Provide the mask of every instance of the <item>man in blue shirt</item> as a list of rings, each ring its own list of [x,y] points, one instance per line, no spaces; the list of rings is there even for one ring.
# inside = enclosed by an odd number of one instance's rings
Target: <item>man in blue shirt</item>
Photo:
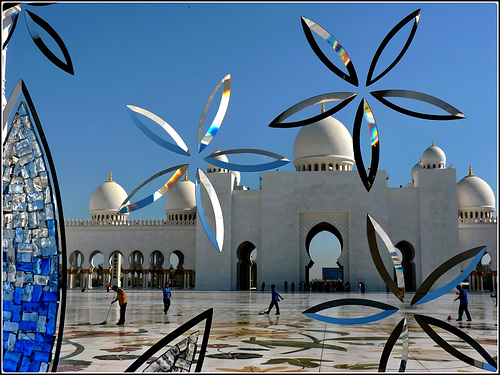
[[[468,310],[468,301],[467,294],[464,289],[462,289],[461,285],[457,285],[456,288],[458,291],[456,294],[459,296],[454,299],[455,302],[458,298],[460,300],[458,313],[459,317],[456,321],[462,321],[462,316],[465,311],[467,317],[467,321],[471,321],[472,320],[470,314]]]
[[[172,296],[171,293],[171,291],[169,287],[169,283],[167,282],[166,281],[165,286],[163,289],[163,293],[164,313],[167,314],[167,312],[170,306],[171,300],[170,300]]]
[[[271,285],[272,293],[272,299],[268,309],[265,313],[265,314],[269,314],[273,306],[276,308],[276,315],[280,315],[280,312],[278,302],[280,299],[283,300],[283,297],[276,291],[275,284],[273,284]]]

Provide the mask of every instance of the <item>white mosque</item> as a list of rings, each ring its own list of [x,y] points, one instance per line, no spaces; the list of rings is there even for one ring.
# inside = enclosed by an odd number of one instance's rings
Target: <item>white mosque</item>
[[[158,288],[168,280],[179,287],[200,290],[247,290],[263,282],[282,286],[285,280],[290,284],[309,281],[309,271],[314,262],[310,254],[310,243],[317,233],[327,231],[337,237],[342,251],[336,260],[343,281],[355,285],[361,281],[365,283],[367,292],[385,291],[386,287],[371,259],[366,232],[366,221],[368,213],[381,225],[401,255],[407,291],[415,291],[431,272],[454,255],[477,246],[487,246],[487,252],[482,261],[466,280],[474,290],[483,290],[483,281],[497,283],[497,225],[495,196],[490,186],[469,169],[469,174],[457,182],[456,170],[446,166],[446,154],[434,143],[421,154],[420,161],[411,169],[411,182],[404,187],[390,188],[385,170],[378,170],[374,186],[367,193],[354,167],[353,139],[345,126],[332,116],[300,129],[294,144],[294,172],[262,172],[260,190],[250,190],[240,184],[240,174],[207,164],[207,172],[220,200],[224,219],[224,244],[221,254],[213,247],[197,217],[194,183],[186,179],[178,182],[166,196],[164,219],[134,220],[117,213],[128,194],[112,177],[97,188],[90,198],[90,220],[65,220],[68,258],[68,284],[70,288],[85,286],[89,288],[104,285],[108,282],[128,288]],[[388,270],[392,263],[389,253],[382,244],[380,250]],[[209,224],[213,226],[213,211],[202,203]],[[458,275],[454,269],[440,281],[440,285]],[[457,271],[465,269],[469,262],[464,262]]]

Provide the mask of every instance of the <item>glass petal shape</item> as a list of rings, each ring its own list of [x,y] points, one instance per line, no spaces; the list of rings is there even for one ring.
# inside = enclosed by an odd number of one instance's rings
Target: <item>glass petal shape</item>
[[[455,357],[470,365],[486,370],[496,372],[497,370],[497,364],[493,358],[488,354],[484,348],[471,337],[461,330],[447,323],[437,319],[427,316],[416,314],[414,316],[416,320],[421,327],[427,334],[433,340],[446,351]],[[438,334],[435,330],[430,327],[430,325],[436,326],[455,335],[470,345],[485,359],[487,363],[474,359],[466,355],[451,345]]]
[[[451,258],[442,264],[427,277],[418,289],[413,298],[410,305],[416,305],[424,303],[439,297],[456,287],[456,285],[465,280],[481,260],[486,250],[486,246],[479,246],[463,252]],[[450,282],[442,287],[432,292],[428,292],[432,286],[439,278],[453,267],[462,262],[473,257],[474,257],[469,266],[454,279]]]
[[[335,92],[315,96],[300,102],[286,110],[274,119],[269,125],[269,127],[282,128],[288,128],[309,125],[334,114],[351,102],[358,94],[351,92]],[[336,100],[341,100],[341,102],[332,108],[318,115],[303,120],[285,123],[284,120],[296,113],[313,105]]]
[[[355,161],[358,173],[367,191],[370,191],[375,179],[378,168],[380,151],[379,148],[379,138],[378,131],[373,114],[365,98],[363,98],[358,107],[353,128],[353,144]],[[362,157],[360,145],[360,135],[363,117],[365,118],[370,133],[371,153],[371,163],[368,175],[365,169]]]
[[[206,233],[213,246],[220,252],[222,253],[224,237],[224,225],[222,211],[219,199],[209,179],[201,169],[198,169],[195,187],[197,209],[199,218]],[[200,183],[204,186],[209,196],[214,213],[215,219],[215,226],[216,234],[215,237],[209,226],[204,213],[201,198]]]
[[[403,303],[405,293],[405,283],[402,265],[395,248],[387,234],[380,225],[370,214],[367,214],[366,228],[367,232],[367,237],[371,256],[376,267],[383,280],[396,297]],[[397,285],[387,271],[382,259],[377,245],[376,234],[378,234],[382,240],[391,256],[397,279]]]
[[[9,210],[7,198],[12,193],[24,201],[23,195],[28,194],[22,185],[29,186],[33,178],[39,178],[42,190],[34,204],[29,206],[19,204],[17,211],[29,220],[12,221],[9,227],[3,226],[4,252],[3,262],[4,278],[4,287],[2,295],[4,316],[4,329],[7,323],[5,311],[19,311],[27,303],[31,312],[38,315],[38,322],[26,320],[23,324],[10,325],[11,330],[3,332],[4,341],[2,370],[12,372],[46,372],[51,365],[53,371],[57,370],[63,335],[66,305],[66,277],[58,277],[67,273],[67,257],[63,210],[58,181],[48,143],[32,100],[22,79],[19,83],[24,98],[21,102],[11,123],[3,145],[3,165],[8,166],[3,176],[3,223],[7,222],[6,216]],[[14,168],[24,165],[31,171],[29,175],[18,176],[14,183]],[[33,257],[32,239],[42,237],[42,246],[38,255]],[[48,218],[41,223],[31,218],[39,215]],[[37,362],[27,369],[26,363],[32,363],[35,349]],[[37,258],[39,265],[40,258],[45,266],[43,269],[34,266]],[[25,270],[36,277],[25,278]],[[22,297],[13,290],[23,290]],[[43,226],[45,234],[39,229]],[[16,345],[19,340],[21,345]]]
[[[185,164],[169,168],[159,172],[146,180],[135,189],[124,201],[119,211],[120,214],[131,212],[135,211],[144,207],[154,202],[160,198],[168,192],[181,178],[185,173],[188,168],[189,164]],[[162,187],[152,194],[141,200],[134,203],[126,204],[135,194],[138,190],[151,181],[167,173],[174,171],[176,172],[173,175]]]
[[[403,318],[395,328],[388,339],[384,347],[379,364],[378,372],[385,372],[390,354],[393,348],[399,337],[401,337],[402,341],[402,351],[399,372],[405,372],[407,362],[408,358],[409,346],[409,334],[407,322],[407,318]]]
[[[230,82],[231,78],[229,73],[222,80],[216,87],[210,96],[206,104],[199,124],[198,131],[198,137],[197,141],[198,145],[198,152],[200,152],[209,145],[217,133],[221,125],[227,111],[230,95],[231,87]],[[212,100],[214,96],[220,87],[223,83],[223,92],[220,104],[216,115],[212,123],[206,133],[202,140],[201,136],[204,122],[204,121]]]
[[[420,8],[406,17],[401,21],[389,32],[380,45],[377,50],[372,60],[367,76],[366,82],[366,86],[370,85],[378,80],[388,73],[400,60],[407,50],[412,41],[416,31],[419,21],[421,12]],[[407,24],[412,21],[410,20],[414,20],[413,26],[411,30],[408,38],[405,44],[399,54],[393,62],[381,73],[376,77],[372,79],[373,72],[380,56],[387,45],[392,38]]]
[[[202,342],[196,363],[195,372],[201,372],[209,339],[213,316],[213,308],[209,308],[174,330],[167,335],[147,350],[128,367],[124,372],[134,372],[139,369],[141,365],[142,365],[168,344],[179,337],[184,333],[185,333],[196,325],[205,320],[205,325]]]
[[[73,65],[68,51],[64,43],[60,37],[52,27],[48,23],[38,16],[30,11],[26,10],[25,15],[26,24],[30,34],[34,42],[41,52],[56,66],[70,74],[74,75]],[[64,57],[65,61],[60,60],[45,44],[42,40],[35,25],[37,24],[52,37],[60,49]]]
[[[358,80],[357,75],[351,60],[343,47],[331,34],[318,24],[305,17],[301,17],[301,22],[307,41],[319,59],[334,73],[344,80],[358,87]],[[346,74],[328,59],[317,44],[311,31],[313,31],[330,44],[340,57],[348,71],[349,75]]]
[[[3,41],[2,49],[5,49],[9,41],[13,34],[16,27],[20,10],[20,4],[11,4],[9,5],[3,5],[3,9],[4,15],[2,27],[4,31],[9,28],[8,34],[4,42]]]
[[[333,324],[362,324],[377,321],[393,314],[399,310],[395,307],[381,302],[362,299],[351,299],[347,298],[345,299],[333,300],[322,303],[303,311],[303,314],[311,318]],[[339,318],[324,316],[326,315],[317,314],[317,312],[331,308],[346,305],[357,305],[373,307],[383,310],[382,312],[370,316],[359,318]]]
[[[373,97],[388,107],[403,114],[414,117],[431,120],[452,120],[465,118],[466,116],[454,107],[439,99],[430,95],[419,92],[408,90],[394,90],[386,90],[372,91],[371,93]],[[407,98],[417,100],[431,104],[449,113],[451,115],[441,115],[429,114],[412,111],[397,105],[385,99],[387,97],[392,97]]]
[[[153,113],[139,107],[131,105],[127,105],[127,107],[129,114],[135,123],[143,133],[156,143],[169,150],[179,154],[189,156],[190,154],[188,148],[183,140],[173,128],[165,121]],[[169,142],[153,133],[141,120],[136,114],[136,112],[152,120],[162,127],[172,138],[176,144]]]
[[[290,162],[291,161],[287,159],[280,155],[270,152],[262,150],[256,149],[233,149],[235,150],[219,151],[215,152],[203,159],[213,165],[230,170],[233,170],[243,172],[254,172],[263,171],[271,169],[278,168]],[[219,160],[214,157],[229,154],[246,154],[253,154],[264,155],[275,159],[277,160],[268,163],[260,164],[248,165],[229,163]]]

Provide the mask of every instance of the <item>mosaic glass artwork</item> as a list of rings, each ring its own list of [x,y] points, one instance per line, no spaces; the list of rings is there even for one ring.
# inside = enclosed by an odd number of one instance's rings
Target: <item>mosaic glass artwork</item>
[[[199,336],[199,331],[197,331],[188,337],[182,340],[167,351],[142,371],[145,372],[189,372],[194,361],[194,357],[196,353],[198,336]]]
[[[366,190],[369,192],[374,183],[378,166],[380,147],[380,142],[378,142],[379,130],[375,124],[374,117],[367,100],[362,98],[355,119],[353,133],[353,141],[355,162],[358,167],[358,173]],[[388,107],[409,116],[433,120],[448,120],[466,118],[461,112],[447,103],[430,95],[409,90],[380,90],[369,93],[375,98]],[[420,20],[421,10],[419,9],[411,13],[390,30],[379,46],[372,60],[367,76],[366,83],[367,87],[387,74],[401,59],[411,44]],[[301,22],[304,33],[309,44],[315,54],[332,72],[353,85],[358,87],[358,78],[352,60],[340,42],[321,26],[315,22],[305,17],[301,17]],[[355,93],[350,93],[354,95],[347,98],[338,105],[326,111],[320,116],[315,116],[293,123],[281,123],[283,119],[312,105],[321,95],[302,101],[286,110],[272,121],[268,126],[284,128],[295,126],[304,126],[320,120],[329,116],[341,109],[354,99]],[[373,73],[377,65],[379,58],[392,38],[413,20],[413,26],[402,49],[396,57],[377,77],[373,78]],[[450,115],[436,115],[412,111],[394,104],[384,98],[392,96],[422,101],[435,106],[450,113]],[[359,135],[356,140],[356,133],[360,131],[363,114],[367,120],[371,136],[372,146],[372,157],[370,171],[368,175],[365,170],[359,143]],[[349,74],[345,73],[326,57],[316,42],[314,37],[313,32],[330,44],[340,57]],[[325,95],[346,94],[344,93],[330,93]]]
[[[189,371],[194,360],[196,363],[195,372],[201,372],[209,339],[213,316],[213,307],[201,313],[177,328],[160,340],[139,357],[136,361],[125,370],[125,372],[135,372],[154,355],[172,341],[201,322],[205,321],[202,343],[196,361],[195,358],[199,331],[197,331],[166,352],[148,366],[143,372],[180,372]]]
[[[427,316],[416,314],[412,315],[423,330],[439,345],[449,353],[468,364],[486,370],[497,371],[497,364],[481,346],[478,342],[460,330],[448,324]],[[456,285],[466,279],[470,273],[480,262],[486,251],[486,247],[481,246],[460,253],[437,267],[424,281],[409,306],[430,301],[439,297],[454,289]],[[396,307],[376,301],[361,299],[339,299],[319,304],[303,311],[303,314],[317,320],[335,324],[359,324],[373,322],[384,318],[398,311]],[[375,235],[379,236],[388,248],[392,259],[394,260],[391,250],[392,242],[383,229],[371,216],[367,213],[367,236],[371,255],[378,272],[388,287],[403,304],[404,291],[404,274],[402,269],[401,274],[403,283],[397,284],[393,282],[389,284],[387,278],[387,271],[384,266],[376,242]],[[406,351],[409,344],[409,334],[406,320],[402,320],[393,330],[386,343],[379,362],[379,372],[385,371],[391,351],[400,336],[403,344],[402,360],[398,371],[405,372],[408,358]],[[330,308],[350,305],[361,305],[374,307],[385,310],[381,313],[361,318],[350,319],[324,316],[316,313]],[[479,353],[480,353],[487,363],[474,360],[450,345],[434,330],[428,324],[435,325],[461,338]],[[468,267],[450,282],[435,291],[430,292],[430,289],[439,278],[448,272],[455,266],[473,257]],[[397,262],[393,265],[397,266]]]
[[[198,169],[195,189],[198,217],[207,236],[216,249],[221,253],[224,240],[224,220],[220,202],[208,176]],[[229,170],[248,172],[257,172],[279,167],[289,163],[289,160],[280,155],[268,151],[252,149],[235,149],[237,150],[217,151],[205,158],[206,161]],[[228,108],[231,91],[231,77],[228,73],[218,84],[211,94],[204,108],[198,128],[198,152],[203,151],[212,141],[219,130]],[[127,105],[127,109],[134,122],[145,135],[161,146],[169,150],[186,156],[190,155],[189,150],[185,143],[175,130],[157,115],[136,106]],[[234,154],[237,153],[244,153],[252,155],[263,155],[268,156],[277,160],[265,164],[247,165],[228,163],[217,160],[215,156],[223,154]],[[144,207],[155,201],[165,194],[177,181],[169,180],[163,187],[152,195],[134,204],[126,204],[131,195],[123,202],[124,207],[120,208],[119,213],[131,212]],[[212,207],[215,214],[215,236],[210,228],[204,214],[200,190],[200,185],[204,186],[209,196]],[[204,123],[213,98],[222,85],[223,91],[218,110],[205,135],[202,137]],[[175,142],[175,144],[167,141],[151,132],[136,114],[140,114],[155,122],[165,130]],[[158,173],[148,179],[133,191],[133,195],[148,182],[176,168],[176,166]],[[179,170],[184,174],[190,164],[184,164]],[[328,96],[320,100],[338,100],[336,96]],[[349,102],[353,98],[345,98],[344,102]],[[341,95],[342,99],[346,95]]]
[[[2,259],[3,273],[2,288],[3,310],[3,370],[10,372],[30,372],[47,371],[51,365],[56,370],[61,345],[65,304],[65,278],[60,278],[60,271],[65,274],[66,257],[64,229],[58,224],[63,222],[60,197],[51,156],[34,108],[24,83],[20,80],[19,84],[28,104],[21,102],[9,128],[3,146],[3,208]],[[57,322],[59,306],[61,313]]]

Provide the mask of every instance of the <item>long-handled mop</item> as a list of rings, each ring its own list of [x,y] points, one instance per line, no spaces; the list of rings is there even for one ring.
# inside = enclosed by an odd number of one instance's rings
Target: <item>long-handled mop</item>
[[[102,325],[106,325],[107,323],[107,319],[111,310],[112,306],[112,304],[111,304],[107,314],[106,317],[106,319],[101,323],[99,324]]]
[[[171,306],[174,306],[176,311],[176,312],[175,316],[182,316],[182,314],[180,314],[176,306],[176,304],[175,306],[172,300],[171,301]]]

